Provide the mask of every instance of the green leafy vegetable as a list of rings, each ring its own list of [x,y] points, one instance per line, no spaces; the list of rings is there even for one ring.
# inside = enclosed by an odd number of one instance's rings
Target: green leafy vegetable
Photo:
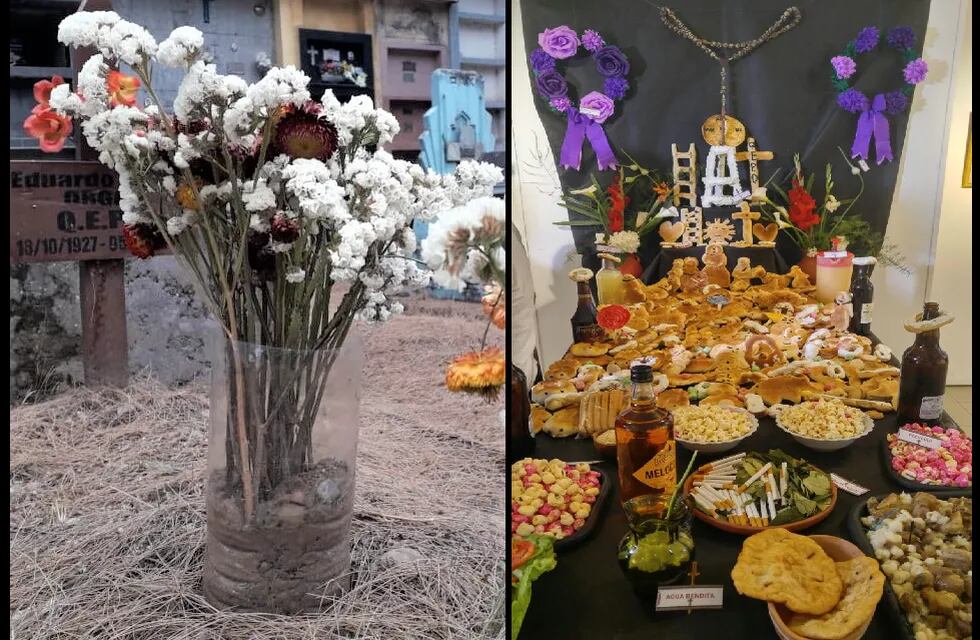
[[[815,471],[811,471],[802,482],[814,498],[820,498],[830,494],[830,480],[825,474]]]
[[[553,548],[554,540],[551,536],[537,535],[532,535],[525,538],[535,545],[535,553],[520,567],[512,571],[512,575],[517,581],[512,583],[513,589],[512,593],[511,608],[512,623],[511,628],[511,639],[516,640],[530,602],[531,596],[531,583],[544,573],[553,569],[557,564]]]
[[[813,514],[817,511],[817,503],[814,501],[809,499],[798,493],[794,493],[792,497],[792,502],[796,509],[804,516],[809,516]]]

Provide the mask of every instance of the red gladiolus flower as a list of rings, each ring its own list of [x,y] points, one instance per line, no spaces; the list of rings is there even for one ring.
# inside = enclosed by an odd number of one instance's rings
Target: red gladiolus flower
[[[139,78],[135,76],[127,76],[118,71],[113,70],[109,72],[107,80],[108,90],[111,100],[112,106],[122,105],[131,107],[136,105],[136,98],[141,85]]]
[[[790,221],[802,231],[806,231],[815,225],[819,223],[821,219],[819,215],[815,213],[816,202],[797,179],[793,179],[793,187],[788,193],[790,205],[789,212]]]
[[[617,174],[612,184],[606,189],[611,199],[611,204],[607,215],[609,223],[609,228],[610,232],[616,232],[624,230],[624,211],[629,202],[629,198],[625,196]]]
[[[64,84],[63,78],[56,75],[50,80],[40,80],[34,84],[33,93],[35,100],[39,103],[32,112],[36,113],[45,108],[49,107],[49,102],[51,93],[54,87]]]
[[[24,128],[28,135],[39,140],[41,150],[50,153],[62,151],[66,140],[72,132],[72,120],[68,117],[59,115],[49,107],[35,108],[32,113],[24,122]]]

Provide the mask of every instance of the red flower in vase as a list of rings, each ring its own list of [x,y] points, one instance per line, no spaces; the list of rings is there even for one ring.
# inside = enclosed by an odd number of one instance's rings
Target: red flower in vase
[[[618,174],[614,179],[613,183],[606,189],[611,199],[610,207],[607,214],[609,229],[610,232],[624,231],[624,211],[630,200],[624,193],[620,181]]]
[[[789,211],[789,215],[790,221],[802,231],[806,231],[820,222],[821,218],[815,211],[816,203],[812,196],[805,189],[798,180],[794,178],[792,183],[793,187],[788,193],[790,206]]]

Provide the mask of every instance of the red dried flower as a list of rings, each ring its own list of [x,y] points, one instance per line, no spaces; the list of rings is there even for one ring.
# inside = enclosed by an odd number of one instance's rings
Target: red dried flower
[[[300,229],[298,223],[294,220],[289,219],[280,213],[276,213],[271,220],[270,225],[271,236],[276,242],[287,243],[295,241],[299,236]]]
[[[321,108],[317,103],[310,101],[300,108],[294,108],[281,115],[276,123],[273,141],[275,154],[284,153],[293,158],[315,158],[325,162],[333,155],[338,145],[336,128],[320,115]]]
[[[160,249],[166,246],[166,242],[157,230],[152,226],[148,224],[123,225],[123,234],[125,243],[130,252],[138,258],[143,259],[152,257],[157,249]]]

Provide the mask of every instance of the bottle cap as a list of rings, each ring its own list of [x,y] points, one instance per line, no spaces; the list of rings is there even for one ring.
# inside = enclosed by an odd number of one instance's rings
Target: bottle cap
[[[630,371],[630,375],[632,383],[647,383],[653,381],[653,370],[651,366],[643,364],[632,365]]]
[[[860,266],[875,265],[877,262],[876,258],[872,256],[867,256],[865,257],[855,257],[851,263],[855,266]]]

